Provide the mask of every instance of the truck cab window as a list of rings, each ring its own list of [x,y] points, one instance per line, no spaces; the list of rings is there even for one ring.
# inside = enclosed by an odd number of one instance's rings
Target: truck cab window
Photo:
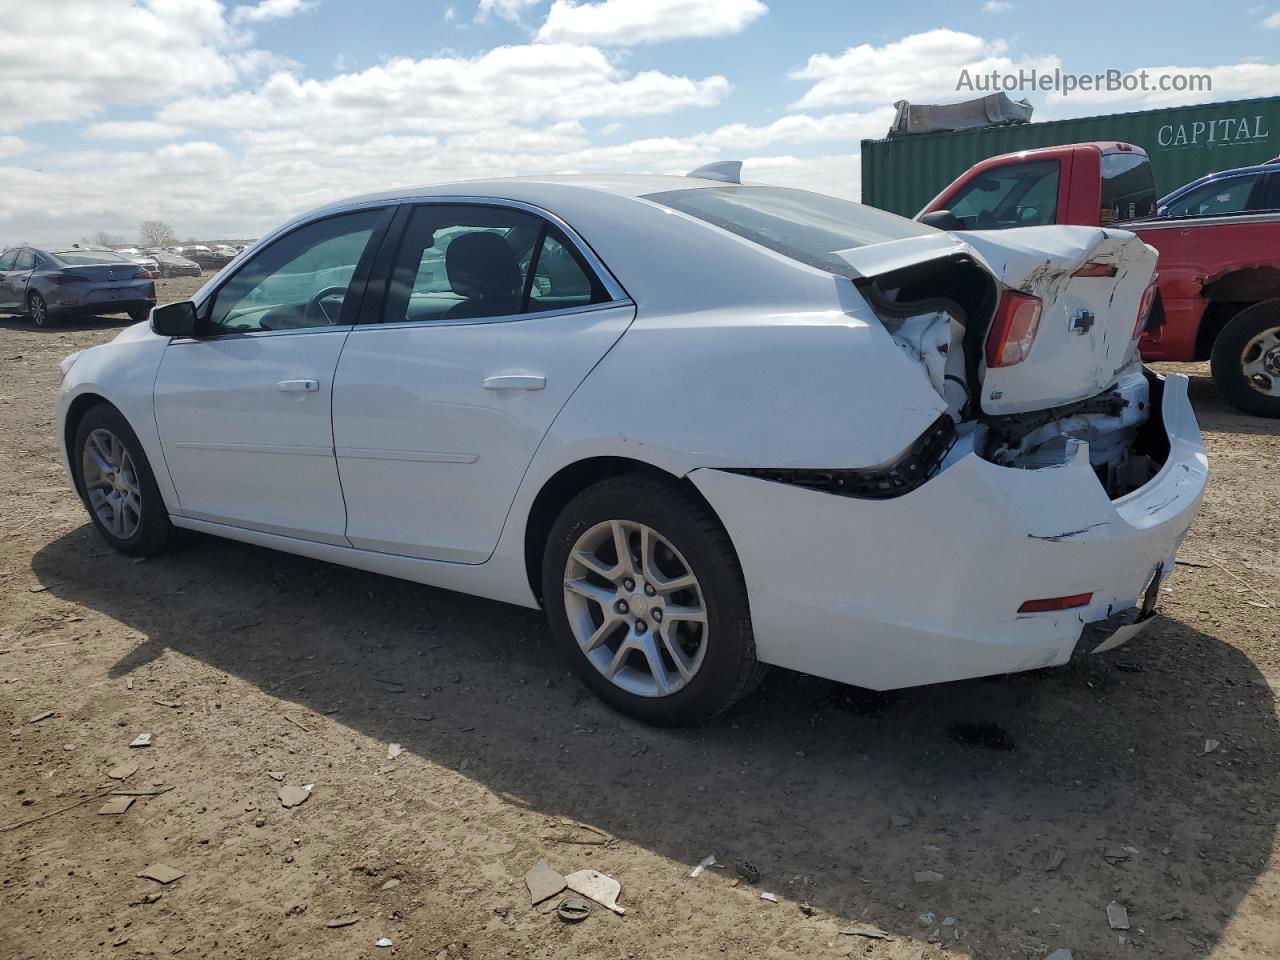
[[[950,203],[951,211],[967,229],[997,229],[1051,224],[1055,223],[1061,164],[1055,160],[1024,163],[1014,163],[980,174],[960,188]]]

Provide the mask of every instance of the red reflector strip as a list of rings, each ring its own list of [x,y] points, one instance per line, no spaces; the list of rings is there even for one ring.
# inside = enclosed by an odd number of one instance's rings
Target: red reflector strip
[[[1117,274],[1117,265],[1105,263],[1095,261],[1086,263],[1073,273],[1073,277],[1115,277]]]
[[[1090,592],[1062,597],[1046,598],[1026,601],[1018,609],[1018,613],[1030,613],[1063,610],[1086,606],[1090,603],[1093,594]]]

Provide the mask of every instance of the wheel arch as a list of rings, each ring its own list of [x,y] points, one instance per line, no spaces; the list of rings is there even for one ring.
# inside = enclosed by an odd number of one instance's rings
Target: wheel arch
[[[1280,268],[1267,265],[1241,267],[1210,278],[1202,284],[1202,295],[1207,303],[1196,337],[1196,360],[1204,360],[1210,357],[1214,343],[1221,332],[1238,313],[1258,303],[1280,298]]]
[[[63,425],[62,438],[63,447],[77,494],[83,498],[84,492],[82,488],[79,474],[74,465],[74,442],[79,425],[85,415],[93,408],[100,405],[109,407],[124,417],[123,412],[103,396],[90,390],[75,397],[69,404]]]
[[[543,550],[553,524],[564,508],[579,493],[598,482],[625,474],[633,474],[659,478],[680,486],[699,501],[724,526],[716,511],[691,481],[645,461],[619,456],[592,456],[571,463],[561,468],[544,482],[533,500],[526,518],[524,533],[524,564],[530,588],[538,602],[542,603],[542,572]]]

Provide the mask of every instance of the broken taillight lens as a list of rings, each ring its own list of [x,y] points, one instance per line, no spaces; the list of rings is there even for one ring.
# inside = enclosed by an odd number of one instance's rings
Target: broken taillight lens
[[[1140,301],[1132,337],[1136,339],[1143,333],[1150,315],[1158,288],[1157,284],[1158,276],[1154,276],[1145,290]]]
[[[1022,362],[1029,353],[1037,333],[1042,311],[1042,302],[1039,298],[1026,294],[1006,290],[1002,295],[988,333],[986,344],[986,362],[988,367],[1000,367],[1009,366]]]

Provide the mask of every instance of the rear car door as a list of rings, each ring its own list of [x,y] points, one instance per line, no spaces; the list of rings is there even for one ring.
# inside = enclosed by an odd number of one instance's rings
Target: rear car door
[[[334,391],[334,442],[348,513],[347,536],[353,546],[395,554],[476,564],[491,556],[519,484],[535,450],[566,400],[630,324],[636,308],[609,274],[563,223],[530,207],[508,203],[446,201],[405,206],[384,255],[389,279],[378,303],[370,296],[364,322],[352,331],[339,362]]]
[[[345,511],[334,457],[330,410],[334,371],[358,310],[371,260],[393,208],[374,206],[306,223],[266,245],[229,277],[201,307],[199,338],[173,340],[165,350],[154,390],[155,412],[165,458],[186,517],[345,546]]]

